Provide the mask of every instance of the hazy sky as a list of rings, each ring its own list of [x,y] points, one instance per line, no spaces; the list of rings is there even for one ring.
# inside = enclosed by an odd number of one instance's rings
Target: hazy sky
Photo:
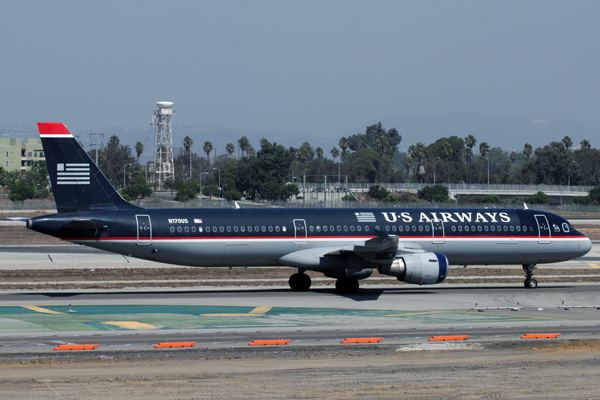
[[[2,125],[34,126],[37,121],[62,121],[74,131],[110,126],[139,127],[148,125],[157,100],[169,100],[175,102],[177,124],[193,125],[216,124],[220,126],[267,131],[304,132],[319,135],[337,134],[371,120],[391,116],[436,115],[460,111],[476,112],[488,117],[569,118],[589,126],[600,126],[599,98],[600,88],[600,2],[594,1],[228,1],[77,1],[1,1],[0,25]]]

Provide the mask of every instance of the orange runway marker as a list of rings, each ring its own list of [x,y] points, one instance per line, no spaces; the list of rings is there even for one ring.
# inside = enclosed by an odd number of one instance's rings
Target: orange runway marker
[[[85,343],[87,344],[81,345],[70,345],[66,344],[64,345],[58,345],[60,346],[54,348],[54,350],[92,350],[100,346],[97,344],[90,344],[92,345]]]
[[[543,339],[556,338],[562,334],[558,333],[551,333],[539,334],[530,333],[520,337],[523,339]]]
[[[372,338],[345,338],[347,339],[341,341],[341,343],[377,343],[382,340],[384,339],[382,338],[376,338],[370,337]]]
[[[466,339],[470,336],[466,335],[454,335],[452,336],[434,336],[431,338],[427,340],[429,341],[461,341]]]
[[[157,344],[153,347],[158,348],[165,348],[184,347],[191,347],[197,343],[198,342],[165,342]]]
[[[267,346],[272,345],[286,345],[286,344],[291,342],[291,340],[283,340],[280,339],[276,340],[253,340],[252,342],[248,343],[250,346],[256,346],[265,345]]]

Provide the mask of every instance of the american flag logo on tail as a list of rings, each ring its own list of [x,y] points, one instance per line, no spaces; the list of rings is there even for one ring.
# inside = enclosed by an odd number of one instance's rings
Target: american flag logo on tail
[[[57,185],[90,185],[90,167],[89,163],[57,163]]]

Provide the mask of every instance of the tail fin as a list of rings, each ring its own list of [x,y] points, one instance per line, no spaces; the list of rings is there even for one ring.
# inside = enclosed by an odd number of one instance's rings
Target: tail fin
[[[45,154],[46,162],[53,190],[56,206],[59,213],[78,211],[85,208],[92,209],[127,209],[138,208],[125,201],[85,151],[79,143],[62,123],[47,123],[38,123],[38,127]]]

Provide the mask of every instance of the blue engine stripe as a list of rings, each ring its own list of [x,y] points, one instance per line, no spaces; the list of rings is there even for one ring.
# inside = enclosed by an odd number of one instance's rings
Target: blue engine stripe
[[[444,281],[444,280],[447,276],[448,270],[448,262],[447,257],[443,254],[438,253],[434,253],[436,256],[438,260],[439,268],[439,272],[438,279],[435,283],[440,283]]]

